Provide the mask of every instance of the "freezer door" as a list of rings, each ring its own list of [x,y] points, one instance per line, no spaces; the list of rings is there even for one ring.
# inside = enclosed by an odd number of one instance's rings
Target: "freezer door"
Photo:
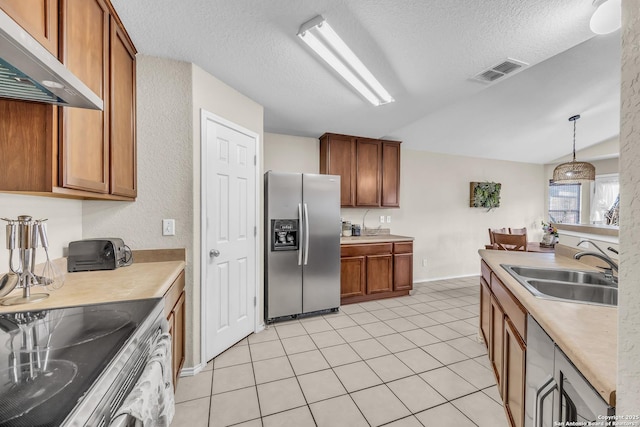
[[[290,173],[276,173],[269,171],[265,175],[265,320],[273,319],[278,317],[294,315],[302,313],[302,265],[300,251],[272,251],[274,235],[271,229],[273,219],[295,219],[299,221],[298,227],[301,228],[300,215],[302,208],[302,174]]]
[[[340,177],[332,175],[304,174],[302,179],[303,185],[303,233],[302,245],[304,249],[303,256],[303,276],[302,307],[304,313],[340,307],[340,235],[341,231],[340,212]]]

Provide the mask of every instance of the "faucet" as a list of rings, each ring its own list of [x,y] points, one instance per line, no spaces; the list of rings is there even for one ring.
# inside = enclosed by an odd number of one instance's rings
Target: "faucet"
[[[362,223],[362,234],[364,235],[368,235],[367,230],[366,232],[365,219],[366,218],[368,211],[369,213],[370,209],[367,209],[364,214],[363,216]],[[381,227],[382,226],[379,226],[375,229],[371,229],[373,230],[370,235],[376,235],[378,234]]]
[[[585,256],[591,256],[599,259],[605,262],[609,265],[609,268],[605,268],[601,267],[604,271],[605,278],[612,280],[615,283],[617,283],[617,277],[613,276],[613,272],[618,273],[618,264],[609,256],[594,242],[588,239],[583,239],[576,245],[578,246],[583,243],[590,243],[601,253],[590,251],[577,252],[573,257],[578,260]],[[613,248],[606,248],[612,252],[617,253]]]

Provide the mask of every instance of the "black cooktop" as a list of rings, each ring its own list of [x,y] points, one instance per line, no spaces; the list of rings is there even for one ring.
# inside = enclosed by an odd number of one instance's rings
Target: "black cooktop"
[[[136,328],[151,312],[158,303],[158,298],[124,302],[92,305],[39,311],[26,311],[14,313],[0,313],[0,426],[14,427],[59,426],[131,336]]]

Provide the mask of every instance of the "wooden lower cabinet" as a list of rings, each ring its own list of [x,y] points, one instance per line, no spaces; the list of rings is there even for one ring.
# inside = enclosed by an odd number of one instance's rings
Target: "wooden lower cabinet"
[[[413,266],[412,242],[400,242],[390,243],[380,243],[341,245],[341,304],[346,304],[388,297],[407,295],[412,288]]]
[[[169,330],[172,340],[172,369],[173,373],[174,387],[176,386],[180,371],[184,363],[185,357],[185,273],[183,270],[166,293],[164,297],[165,303],[165,313],[169,326]]]
[[[511,427],[524,427],[526,368],[526,333],[523,321],[527,315],[526,311],[495,274],[483,260],[480,282],[480,318],[479,331],[485,341],[488,351],[488,355],[496,378],[498,389],[502,398],[506,416]]]

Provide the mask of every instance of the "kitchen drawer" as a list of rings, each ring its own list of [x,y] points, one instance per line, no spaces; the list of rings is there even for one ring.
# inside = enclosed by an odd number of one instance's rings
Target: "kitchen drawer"
[[[171,314],[183,291],[185,287],[185,274],[184,269],[178,277],[171,286],[165,295],[164,299],[165,307],[164,309],[165,317],[169,317]]]
[[[392,254],[393,244],[391,243],[383,243],[379,244],[373,244],[351,245],[341,245],[341,257],[350,256],[375,255],[388,254]]]
[[[395,254],[408,253],[412,253],[413,251],[413,243],[411,242],[396,242],[398,243],[394,243],[394,249],[393,249]]]
[[[484,279],[489,286],[491,282],[491,270],[484,260],[481,260],[481,275]]]
[[[491,290],[494,295],[501,306],[506,316],[510,319],[523,341],[526,342],[526,319],[527,313],[526,311],[519,302],[504,285],[496,275],[492,272],[491,277]]]

